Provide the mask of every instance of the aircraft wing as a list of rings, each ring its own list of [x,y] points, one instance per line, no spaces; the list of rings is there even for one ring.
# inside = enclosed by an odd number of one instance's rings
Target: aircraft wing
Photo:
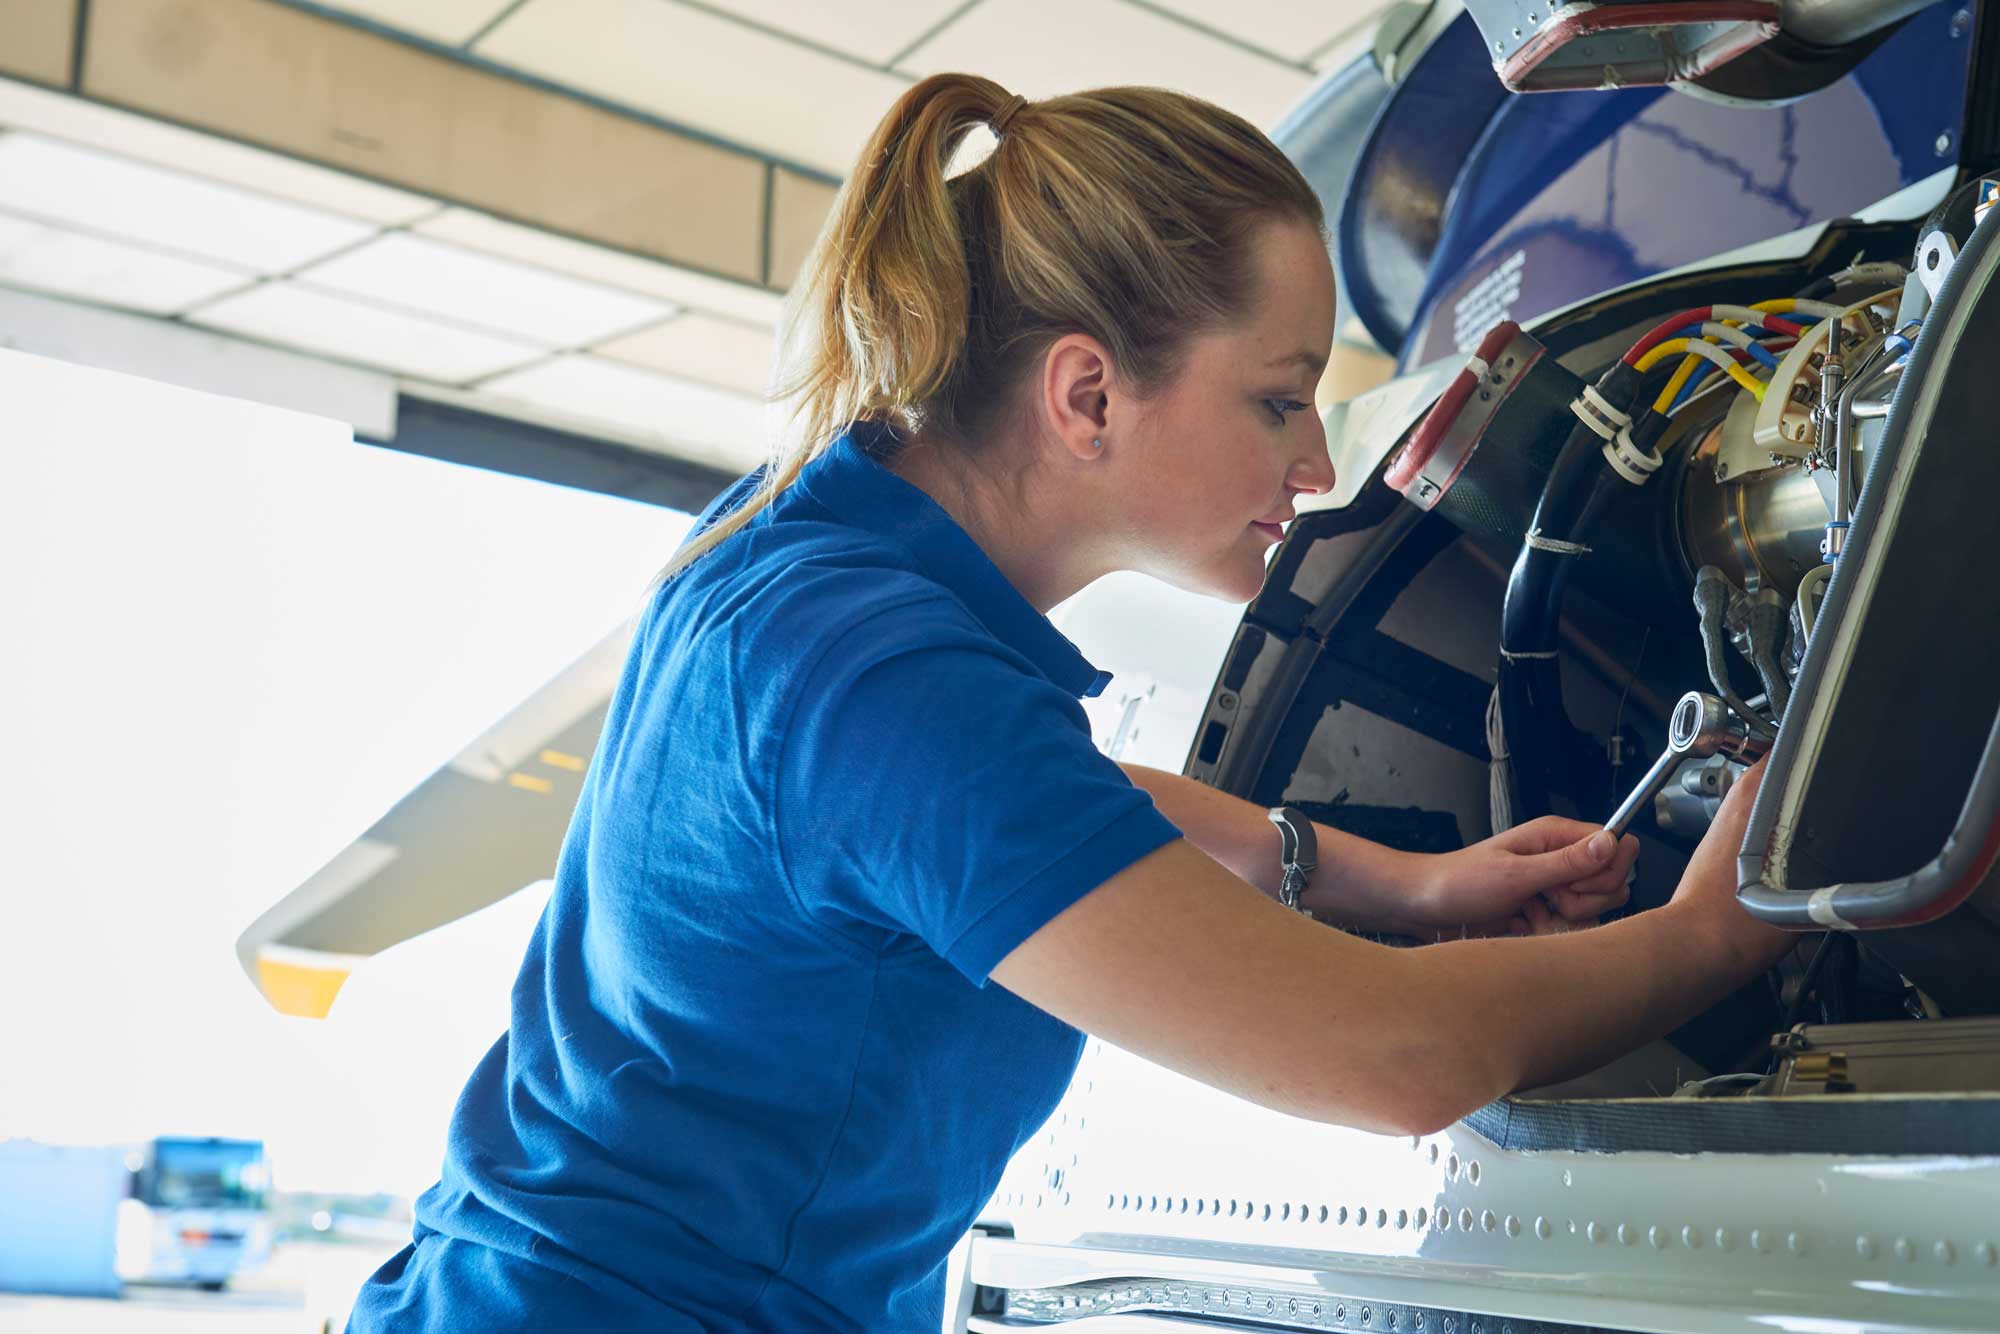
[[[416,787],[329,862],[253,921],[236,942],[239,961],[255,986],[275,1008],[286,1014],[323,1018],[350,973],[363,961],[389,947],[470,914],[552,874],[634,627],[628,620]]]

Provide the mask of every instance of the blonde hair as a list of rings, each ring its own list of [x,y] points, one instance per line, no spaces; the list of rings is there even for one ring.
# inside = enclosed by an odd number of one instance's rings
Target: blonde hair
[[[1110,88],[1024,103],[987,78],[939,73],[907,90],[877,127],[834,204],[791,299],[775,397],[788,408],[789,425],[754,491],[676,554],[651,585],[656,588],[750,522],[849,424],[863,420],[962,444],[977,439],[1008,401],[1024,372],[1058,337],[1081,332],[1105,345],[1123,375],[1146,393],[1172,375],[1190,334],[1238,320],[1252,295],[1254,264],[1249,238],[1261,223],[1288,217],[1325,230],[1320,204],[1304,178],[1260,130],[1229,111],[1187,95],[1143,86]],[[998,142],[983,162],[952,177],[946,173],[970,130],[998,121]]]

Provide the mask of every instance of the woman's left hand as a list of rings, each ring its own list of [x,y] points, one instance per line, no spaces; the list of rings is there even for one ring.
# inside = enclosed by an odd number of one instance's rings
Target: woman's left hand
[[[1421,857],[1412,907],[1421,930],[1439,939],[1473,936],[1551,934],[1595,925],[1600,915],[1624,904],[1629,896],[1628,877],[1639,851],[1639,841],[1629,834],[1618,840],[1598,826],[1557,816],[1544,816],[1458,851]]]

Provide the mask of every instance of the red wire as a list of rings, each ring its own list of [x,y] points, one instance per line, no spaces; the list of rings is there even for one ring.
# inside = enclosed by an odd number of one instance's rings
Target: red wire
[[[1661,323],[1644,336],[1625,354],[1623,361],[1629,365],[1634,365],[1651,349],[1672,336],[1679,329],[1689,324],[1698,324],[1709,319],[1713,306],[1703,306],[1688,310]]]
[[[1682,327],[1711,320],[1713,306],[1703,306],[1686,311],[1658,325],[1639,340],[1622,359],[1627,365],[1635,365],[1652,348],[1676,335]],[[1770,332],[1798,337],[1804,333],[1804,327],[1792,321],[1759,312],[1759,324]]]
[[[1770,332],[1790,335],[1795,338],[1803,334],[1806,327],[1780,317],[1759,312],[1759,324]]]

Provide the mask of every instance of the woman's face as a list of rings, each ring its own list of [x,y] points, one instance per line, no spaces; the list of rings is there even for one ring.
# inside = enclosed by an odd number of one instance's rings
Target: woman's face
[[[1301,221],[1269,223],[1251,238],[1256,267],[1256,292],[1240,324],[1194,336],[1180,373],[1159,391],[1107,422],[1107,456],[1119,471],[1130,565],[1183,588],[1235,601],[1248,601],[1261,587],[1269,554],[1292,516],[1295,495],[1330,490],[1334,476],[1314,394],[1332,345],[1336,313],[1335,283],[1329,258],[1316,230]]]

